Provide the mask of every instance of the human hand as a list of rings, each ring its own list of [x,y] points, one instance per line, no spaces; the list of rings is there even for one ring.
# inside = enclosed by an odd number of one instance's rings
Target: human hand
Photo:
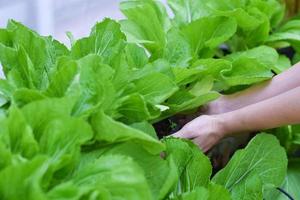
[[[198,113],[204,115],[214,115],[221,114],[232,111],[234,109],[230,107],[230,99],[225,95],[221,95],[219,98],[211,102],[210,102],[202,107],[200,109]]]
[[[213,116],[204,115],[195,119],[188,123],[179,131],[173,134],[172,136],[181,138],[192,139],[192,141],[196,144],[205,152],[209,150],[223,138],[225,134],[222,118],[218,117],[217,115]]]

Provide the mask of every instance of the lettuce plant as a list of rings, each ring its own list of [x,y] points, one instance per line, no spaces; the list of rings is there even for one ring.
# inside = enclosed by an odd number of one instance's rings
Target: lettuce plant
[[[72,41],[72,46],[68,48],[51,37],[41,36],[16,21],[10,20],[6,28],[0,30],[0,59],[6,79],[0,79],[0,178],[0,199],[7,200],[23,199],[36,200],[128,199],[133,200],[180,199],[184,200],[251,199],[262,199],[275,195],[274,188],[281,186],[284,182],[287,169],[287,155],[274,135],[262,133],[253,138],[245,149],[237,151],[225,168],[213,175],[210,160],[190,141],[172,138],[158,139],[152,124],[181,112],[191,111],[219,97],[221,92],[232,92],[270,78],[275,74],[280,73],[290,66],[289,59],[277,53],[275,46],[283,41],[291,45],[298,42],[296,35],[284,33],[296,27],[288,24],[279,26],[284,13],[284,6],[276,0],[265,1],[261,0],[235,1],[231,0],[207,1],[196,1],[168,0],[169,5],[175,17],[170,17],[166,9],[159,1],[145,0],[129,0],[121,2],[120,9],[127,18],[118,22],[110,19],[105,19],[94,26],[89,36]]]

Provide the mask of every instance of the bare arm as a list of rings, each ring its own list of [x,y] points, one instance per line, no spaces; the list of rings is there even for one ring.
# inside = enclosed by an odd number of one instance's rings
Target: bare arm
[[[252,131],[268,129],[290,124],[295,124],[300,123],[300,86],[287,92],[281,94],[277,96],[243,108],[238,110],[219,115],[216,116],[223,121],[224,126],[225,134],[237,133],[245,131]]]
[[[207,114],[216,114],[228,112],[259,102],[278,95],[285,92],[300,86],[300,62],[286,71],[276,76],[271,80],[259,84],[251,87],[245,90],[231,95],[226,95],[211,103],[212,110]]]
[[[222,138],[229,135],[253,131],[268,129],[290,124],[295,124],[300,123],[300,86],[279,95],[234,111],[228,112],[223,114],[211,115],[203,115],[186,124],[180,131],[176,132],[173,136],[191,139],[204,151],[208,151],[213,146]]]

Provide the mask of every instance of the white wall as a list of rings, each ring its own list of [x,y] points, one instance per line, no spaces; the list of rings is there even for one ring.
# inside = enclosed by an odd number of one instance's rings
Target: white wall
[[[69,31],[73,33],[75,37],[81,37],[88,34],[91,28],[97,21],[101,21],[103,18],[108,17],[116,19],[122,18],[122,15],[118,7],[120,0],[0,0],[0,27],[5,27],[6,23],[8,19],[14,19],[23,23],[43,35],[52,35],[59,40],[66,43],[69,42],[64,32]]]
[[[106,17],[117,19],[122,18],[122,15],[118,7],[120,0],[0,0],[0,28],[5,28],[8,19],[14,19],[22,23],[43,35],[50,35],[69,46],[69,41],[65,33],[68,31],[72,32],[76,39],[89,34],[91,28],[96,22],[101,20]],[[4,77],[0,63],[0,78]]]

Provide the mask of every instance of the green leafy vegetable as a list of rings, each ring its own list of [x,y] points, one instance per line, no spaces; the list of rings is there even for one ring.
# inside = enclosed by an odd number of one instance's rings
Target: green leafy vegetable
[[[262,134],[252,140],[244,150],[237,151],[226,167],[219,172],[213,177],[212,181],[218,184],[223,185],[231,192],[234,199],[240,199],[250,195],[258,196],[262,196],[262,188],[261,186],[270,184],[276,186],[281,186],[280,185],[284,179],[287,166],[287,160],[284,149],[279,146],[279,142],[274,136]]]
[[[180,199],[184,200],[257,199],[268,197],[280,198],[273,188],[280,186],[296,197],[298,172],[295,164],[290,164],[286,175],[287,160],[285,152],[273,135],[262,134],[256,136],[245,149],[236,152],[227,166],[211,178],[214,173],[209,159],[190,141],[173,138],[165,138],[160,141],[152,124],[182,112],[190,112],[219,97],[223,92],[234,91],[239,87],[244,87],[266,80],[290,67],[291,63],[287,57],[278,54],[275,48],[292,45],[299,55],[298,22],[296,18],[281,25],[285,6],[276,0],[251,0],[247,1],[225,0],[212,1],[208,0],[167,0],[173,16],[160,1],[146,0],[124,0],[119,7],[126,17],[119,22],[111,19],[105,19],[94,26],[89,36],[75,40],[71,33],[67,34],[72,42],[69,49],[51,37],[44,37],[11,19],[6,28],[0,30],[0,60],[5,76],[0,82],[0,199],[7,200],[65,200],[100,199],[109,200],[126,199],[165,200]],[[277,128],[275,133],[291,157],[300,143],[299,126]],[[293,186],[288,184],[295,181]]]

